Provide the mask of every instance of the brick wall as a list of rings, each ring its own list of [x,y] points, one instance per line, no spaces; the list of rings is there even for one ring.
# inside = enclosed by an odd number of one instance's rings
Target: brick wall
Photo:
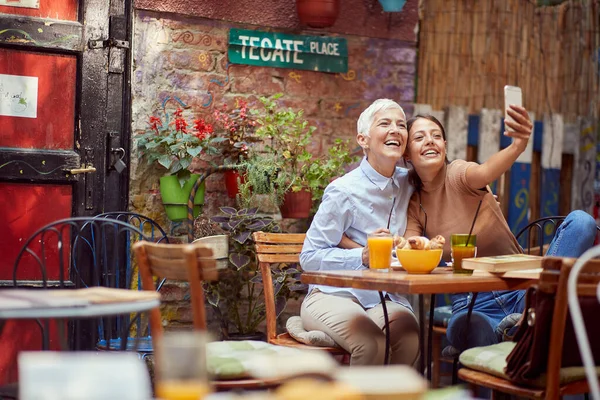
[[[257,29],[266,30],[270,28],[203,18],[136,9],[134,23],[132,93],[132,136],[147,128],[148,117],[164,107],[168,112],[180,105],[187,107],[186,112],[205,118],[211,116],[213,108],[224,103],[232,104],[236,98],[243,98],[252,105],[258,103],[257,96],[267,96],[281,92],[284,96],[279,100],[283,105],[304,109],[307,117],[317,129],[310,147],[316,156],[326,152],[336,138],[350,138],[355,148],[356,122],[359,113],[374,100],[383,97],[396,99],[410,115],[413,107],[416,60],[416,46],[413,29],[416,22],[416,12],[410,11],[413,25],[397,16],[381,19],[390,26],[381,25],[381,36],[390,36],[395,31],[399,38],[343,35],[348,41],[349,71],[343,74],[331,74],[318,72],[227,64],[228,33],[230,28]],[[132,145],[130,191],[131,209],[156,219],[176,234],[181,232],[182,225],[169,224],[164,215],[157,183],[162,171],[138,161],[139,156]],[[186,302],[186,288],[175,285],[166,287],[165,318],[174,323],[187,323],[190,317]],[[204,216],[214,215],[220,206],[234,204],[226,195],[222,175],[216,174],[207,179]],[[308,221],[281,221],[288,231],[305,231]],[[408,35],[405,30],[397,30],[391,18],[412,26]],[[201,169],[209,164],[201,159],[194,167]],[[297,313],[297,306],[289,309],[290,313]],[[315,31],[295,33],[315,35]],[[368,25],[363,30],[373,32]]]

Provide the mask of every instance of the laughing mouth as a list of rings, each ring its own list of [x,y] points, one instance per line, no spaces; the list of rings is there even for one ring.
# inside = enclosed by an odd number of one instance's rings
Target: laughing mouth
[[[439,155],[439,152],[438,152],[434,150],[428,150],[424,152],[421,154],[425,156]]]
[[[392,146],[401,147],[401,142],[397,140],[389,140],[384,143],[387,146]]]

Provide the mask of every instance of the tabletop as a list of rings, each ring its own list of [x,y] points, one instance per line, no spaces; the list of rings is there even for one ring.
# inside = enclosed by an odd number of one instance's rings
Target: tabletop
[[[0,290],[0,319],[31,319],[62,318],[83,318],[119,315],[147,311],[160,306],[160,296],[157,292],[145,291],[137,291],[125,289],[97,288],[87,289],[54,289],[42,290],[20,289],[10,289]]]
[[[393,293],[416,294],[458,293],[465,292],[483,292],[495,290],[514,290],[525,289],[538,281],[529,276],[521,277],[508,277],[490,274],[478,275],[453,274],[451,268],[436,268],[433,272],[426,274],[409,274],[405,271],[395,271],[383,272],[367,270],[350,271],[346,270],[307,272],[302,272],[301,279],[302,283],[338,287],[393,292]]]

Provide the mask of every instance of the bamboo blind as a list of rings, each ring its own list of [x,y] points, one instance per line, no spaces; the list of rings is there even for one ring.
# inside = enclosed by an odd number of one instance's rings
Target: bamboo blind
[[[450,105],[468,106],[469,112],[477,112],[483,108],[504,109],[504,85],[515,85],[523,88],[524,106],[538,115],[560,113],[567,121],[579,116],[598,117],[600,94],[599,74],[600,40],[600,0],[572,0],[553,7],[538,7],[534,2],[526,0],[421,0],[421,18],[420,22],[417,103],[432,105],[435,110]]]

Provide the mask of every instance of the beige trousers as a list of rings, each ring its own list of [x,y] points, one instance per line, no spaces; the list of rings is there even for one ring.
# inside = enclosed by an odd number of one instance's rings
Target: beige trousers
[[[315,289],[304,299],[301,308],[301,316],[304,328],[308,331],[313,330],[319,330],[327,333],[334,341],[351,354],[350,365],[382,365],[385,357],[385,333],[382,329],[385,323],[381,304],[369,309],[364,309],[355,297],[346,293],[327,294]],[[419,329],[417,319],[411,311],[402,305],[390,301],[386,301],[390,324],[390,364],[404,364],[413,365],[417,358],[419,351]]]

